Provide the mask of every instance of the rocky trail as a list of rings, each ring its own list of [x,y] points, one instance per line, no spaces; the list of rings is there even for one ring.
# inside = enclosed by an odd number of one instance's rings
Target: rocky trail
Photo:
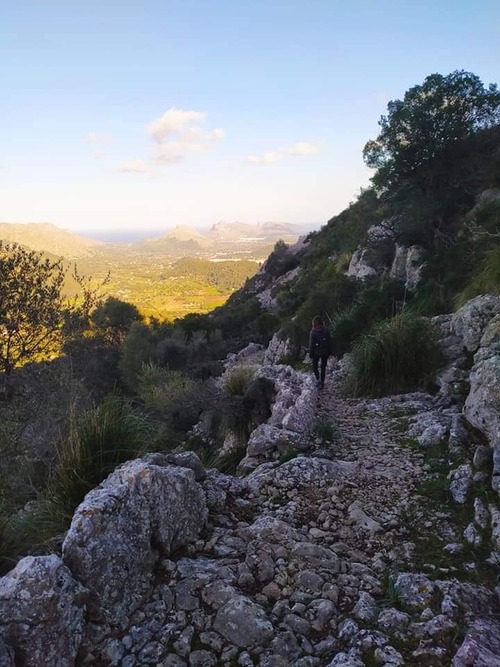
[[[497,489],[500,475],[500,451],[490,436],[498,422],[500,301],[480,297],[452,317],[443,315],[442,323],[449,363],[441,372],[440,394],[413,393],[374,399],[346,398],[341,391],[346,365],[334,364],[323,391],[316,390],[311,373],[278,363],[283,341],[265,350],[253,344],[228,361],[227,372],[238,363],[249,364],[275,387],[271,416],[252,431],[237,476],[206,468],[193,452],[154,453],[122,465],[85,498],[75,513],[59,554],[26,557],[0,581],[0,667],[146,666],[169,667],[393,667],[500,667],[500,514]],[[475,354],[475,364],[469,372],[464,365],[463,347]]]
[[[444,477],[442,466],[450,468],[442,442],[422,451],[414,435],[431,427],[423,439],[443,432],[436,427],[458,413],[457,408],[443,408],[428,394],[412,394],[373,400],[346,399],[338,391],[340,380],[336,372],[318,398],[316,435],[308,453],[277,464],[263,464],[247,477],[235,478],[210,472],[201,483],[212,507],[207,528],[195,543],[187,546],[184,556],[161,561],[156,588],[145,605],[136,612],[127,631],[99,642],[90,634],[88,650],[80,649],[81,664],[206,666],[230,665],[279,667],[393,665],[500,665],[500,608],[493,587],[495,570],[479,571],[472,546],[464,556],[464,517],[446,500],[421,493]]]

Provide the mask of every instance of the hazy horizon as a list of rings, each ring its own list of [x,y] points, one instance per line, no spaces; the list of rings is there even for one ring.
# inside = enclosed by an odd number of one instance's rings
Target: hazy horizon
[[[170,225],[163,227],[128,229],[120,230],[116,229],[90,230],[66,230],[87,238],[100,241],[112,243],[132,243],[139,240],[149,238],[156,238],[164,235],[176,227],[188,227],[193,230],[200,233],[207,233],[213,225],[206,226],[181,224]],[[296,229],[299,235],[305,234],[318,229],[325,223],[321,222],[313,222],[309,223],[291,223]],[[286,223],[286,221],[264,221],[267,222]],[[241,221],[230,221],[229,224],[239,222]],[[259,223],[248,223],[251,224],[261,224]]]

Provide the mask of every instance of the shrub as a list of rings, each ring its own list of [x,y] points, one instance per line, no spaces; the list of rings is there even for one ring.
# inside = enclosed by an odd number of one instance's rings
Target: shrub
[[[94,488],[119,465],[147,452],[153,435],[153,429],[150,422],[124,402],[116,397],[110,397],[102,403],[80,416],[71,415],[69,434],[61,443],[54,473],[49,483],[48,496],[54,507],[59,508],[66,516],[70,517],[87,492]]]
[[[382,278],[381,280],[376,280],[358,286],[358,293],[346,308],[333,314],[330,319],[334,355],[339,357],[351,349],[352,345],[357,338],[372,327],[376,322],[394,315],[399,311],[404,301],[404,287],[401,282],[393,279]]]
[[[228,395],[237,396],[241,396],[244,394],[247,387],[254,377],[256,372],[254,367],[247,365],[239,365],[232,369],[224,380],[224,390]]]
[[[319,438],[322,444],[330,443],[338,439],[339,435],[340,435],[338,427],[336,425],[326,418],[321,418],[323,419],[318,419],[314,425],[312,433],[315,437]]]
[[[156,350],[156,357],[160,364],[172,370],[181,370],[186,367],[188,360],[188,349],[183,343],[173,338],[165,338],[158,343]]]
[[[122,345],[122,356],[118,366],[126,385],[133,391],[137,390],[139,376],[142,370],[143,364],[150,362],[155,356],[155,352],[150,329],[142,323],[138,322],[133,322]]]
[[[441,357],[433,329],[429,322],[410,313],[402,313],[390,319],[375,325],[371,331],[360,338],[354,346],[352,355],[353,373],[348,382],[348,389],[356,395],[380,396],[399,392],[416,390],[423,387],[428,381],[432,372],[438,369]]]
[[[180,371],[175,371],[160,367],[151,362],[143,365],[139,380],[138,395],[145,405],[159,413],[171,427],[177,430],[184,431],[188,429],[196,422],[203,407],[205,394],[202,383],[193,380]]]

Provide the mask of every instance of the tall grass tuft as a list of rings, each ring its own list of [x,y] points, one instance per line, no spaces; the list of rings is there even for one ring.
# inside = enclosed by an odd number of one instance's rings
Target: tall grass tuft
[[[429,321],[406,312],[375,325],[368,333],[360,337],[354,346],[352,356],[353,373],[348,382],[347,390],[355,395],[380,396],[400,392],[417,390],[425,387],[434,371],[438,370],[441,360],[441,354],[433,328]]]
[[[469,283],[457,297],[454,304],[457,308],[463,306],[467,301],[480,294],[489,294],[500,295],[500,246],[496,246],[487,254],[482,263],[478,272],[472,278]]]
[[[239,365],[232,369],[227,375],[224,381],[224,390],[228,395],[237,396],[243,396],[248,386],[253,379],[256,372],[254,367],[247,365]]]
[[[98,484],[119,465],[148,451],[153,435],[153,427],[144,417],[133,410],[130,405],[115,397],[109,397],[102,403],[80,416],[72,415],[68,435],[59,448],[57,464],[52,478],[49,483],[48,496],[53,506],[69,517],[85,495]]]

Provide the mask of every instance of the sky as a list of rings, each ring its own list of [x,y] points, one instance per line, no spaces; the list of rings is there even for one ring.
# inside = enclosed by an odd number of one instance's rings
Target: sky
[[[94,235],[108,231],[165,230],[178,224],[204,228],[218,221],[323,223],[347,206],[369,182],[370,172],[362,163],[363,144],[377,136],[379,119],[391,99],[401,98],[406,90],[434,72],[446,74],[458,68],[473,71],[486,83],[498,82],[500,69],[499,0],[155,0],[2,0],[0,12],[0,222],[50,222],[62,228]]]

